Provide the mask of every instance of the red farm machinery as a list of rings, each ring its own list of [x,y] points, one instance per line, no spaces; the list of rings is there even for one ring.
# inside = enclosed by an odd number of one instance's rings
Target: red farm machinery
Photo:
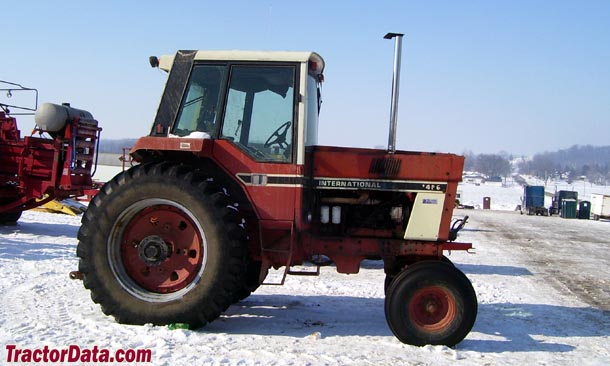
[[[100,304],[103,312],[126,324],[154,324],[185,323],[194,329],[218,318],[230,305],[245,298],[263,284],[270,268],[284,269],[284,275],[301,274],[293,266],[328,258],[340,273],[358,273],[362,260],[383,260],[386,276],[385,314],[391,330],[402,342],[416,345],[433,344],[456,345],[470,332],[477,314],[476,294],[468,278],[443,255],[446,251],[467,251],[472,245],[454,241],[467,218],[452,220],[457,184],[461,181],[464,157],[452,154],[400,151],[395,148],[396,120],[402,34],[388,34],[386,38],[395,39],[393,95],[388,150],[318,146],[317,133],[324,65],[323,57],[313,52],[180,51],[173,55],[150,58],[151,65],[169,73],[165,88],[150,134],[138,140],[130,154],[138,164],[106,183],[84,214],[78,237],[79,268],[71,277],[83,279],[94,301]]]
[[[62,105],[46,103],[37,108],[38,100],[37,90],[6,81],[0,81],[0,92],[5,93],[8,99],[14,98],[18,101],[30,100],[24,104],[0,103],[0,224],[14,223],[20,218],[23,211],[40,206],[54,199],[62,199],[80,196],[92,188],[92,172],[95,166],[95,153],[101,129],[97,122],[89,112],[73,108],[66,104]],[[35,114],[36,126],[31,135],[22,137],[15,116]],[[30,97],[22,97],[28,92]]]

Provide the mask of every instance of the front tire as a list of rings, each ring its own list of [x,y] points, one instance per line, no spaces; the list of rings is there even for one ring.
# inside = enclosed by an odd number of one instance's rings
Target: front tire
[[[84,286],[90,290],[93,301],[100,304],[103,312],[116,318],[118,322],[132,324],[154,324],[185,323],[194,329],[216,319],[230,305],[244,278],[246,248],[240,226],[228,219],[226,204],[218,194],[210,193],[205,179],[187,166],[175,163],[152,163],[134,167],[108,182],[91,203],[83,218],[78,237],[79,271],[84,275]]]
[[[395,273],[391,274],[386,274],[384,284],[384,293],[387,294],[388,290],[391,285],[393,280],[397,277],[400,272]],[[441,262],[448,264],[452,266],[456,266],[454,264],[447,256],[444,255],[438,259]],[[404,266],[403,270],[407,268],[407,266]]]
[[[452,265],[438,261],[426,261],[413,264],[399,274],[392,282],[388,289],[385,304],[386,319],[392,331],[398,339],[404,343],[418,346],[422,346],[427,344],[453,346],[463,340],[472,328],[476,319],[478,305],[476,295],[471,283],[463,273]]]

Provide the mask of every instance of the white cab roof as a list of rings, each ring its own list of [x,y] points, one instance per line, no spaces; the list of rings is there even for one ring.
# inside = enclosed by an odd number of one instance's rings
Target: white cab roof
[[[321,74],[324,68],[324,60],[320,55],[314,52],[277,51],[246,51],[238,50],[216,51],[202,51],[197,51],[194,60],[201,60],[236,61],[267,61],[290,62],[306,62],[311,61],[317,63],[317,71]],[[159,68],[169,72],[173,63],[175,55],[163,55],[159,57]]]

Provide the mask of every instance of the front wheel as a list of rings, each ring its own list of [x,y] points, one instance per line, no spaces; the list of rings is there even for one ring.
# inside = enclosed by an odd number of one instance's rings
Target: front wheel
[[[476,319],[478,305],[476,295],[471,283],[463,273],[452,265],[438,261],[428,261],[413,264],[399,274],[392,282],[388,289],[385,301],[385,309],[386,319],[392,331],[397,338],[404,343],[419,346],[428,344],[454,346],[465,338],[472,328]]]
[[[155,324],[186,323],[193,327],[198,327],[217,318],[232,302],[235,292],[240,290],[244,275],[246,248],[238,225],[228,219],[226,204],[218,194],[206,189],[208,182],[187,166],[171,163],[154,163],[134,167],[108,182],[91,203],[83,218],[78,240],[77,254],[80,258],[79,271],[84,275],[84,286],[90,290],[93,301],[100,304],[104,313],[115,317],[120,323],[139,324],[151,323]]]
[[[400,272],[392,274],[386,274],[386,275],[384,283],[384,293],[387,294],[387,292],[392,283],[393,279],[397,277]],[[452,266],[455,266],[453,262],[446,256],[442,256],[437,260],[447,264],[448,264]],[[403,270],[407,268],[406,264],[403,268]]]

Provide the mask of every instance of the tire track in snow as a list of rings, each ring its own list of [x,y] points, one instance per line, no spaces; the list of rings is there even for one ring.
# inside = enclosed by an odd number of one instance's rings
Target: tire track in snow
[[[520,215],[511,212],[478,212],[477,219],[485,226],[494,230],[487,235],[491,237],[501,235],[510,243],[513,253],[523,256],[532,269],[541,273],[545,280],[564,293],[568,291],[585,303],[600,310],[610,311],[610,239],[607,234],[608,225],[589,221],[564,219],[557,217],[547,217]]]

